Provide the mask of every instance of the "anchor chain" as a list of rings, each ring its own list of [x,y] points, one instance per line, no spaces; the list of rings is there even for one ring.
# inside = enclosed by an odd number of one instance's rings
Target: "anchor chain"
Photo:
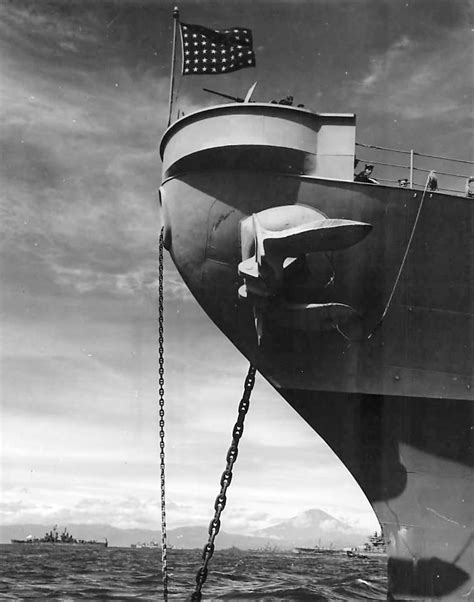
[[[159,365],[159,387],[158,391],[159,397],[159,436],[160,440],[159,444],[160,448],[161,514],[161,530],[162,536],[161,540],[162,562],[162,580],[164,601],[167,602],[168,598],[167,546],[166,517],[165,474],[165,434],[164,429],[165,423],[164,418],[165,414],[164,409],[164,296],[163,275],[164,267],[163,250],[164,228],[161,228],[159,240],[159,260],[158,283],[159,315],[159,333],[158,343]]]
[[[256,368],[252,365],[250,365],[245,381],[243,395],[239,405],[238,413],[238,417],[233,429],[232,436],[232,441],[226,457],[227,464],[220,480],[221,489],[215,500],[214,506],[215,512],[214,517],[209,525],[209,539],[203,550],[202,557],[203,563],[197,572],[196,577],[196,587],[191,599],[192,602],[201,602],[201,592],[202,588],[207,578],[208,572],[207,566],[213,555],[214,551],[214,541],[220,529],[220,517],[225,507],[227,499],[226,494],[227,490],[230,485],[233,475],[232,470],[238,455],[238,445],[244,429],[244,421],[249,407],[250,397],[255,381]]]

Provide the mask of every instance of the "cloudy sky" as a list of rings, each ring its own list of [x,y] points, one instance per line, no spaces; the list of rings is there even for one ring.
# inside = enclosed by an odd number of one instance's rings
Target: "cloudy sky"
[[[161,172],[158,145],[167,122],[173,3],[166,1],[0,1],[1,173],[1,483],[0,512],[2,523],[107,522],[116,526],[160,528],[157,391],[157,254],[160,217],[157,203]],[[253,31],[257,67],[226,75],[176,78],[177,107],[187,112],[219,101],[201,90],[205,86],[241,96],[257,80],[254,98],[262,101],[291,94],[308,108],[324,112],[357,112],[360,142],[472,159],[472,27],[469,0],[206,1],[180,1],[181,20],[214,28],[249,27]],[[169,527],[209,523],[248,364],[195,304],[166,256],[166,369],[167,491]],[[223,521],[223,530],[248,532],[312,508],[320,508],[357,526],[373,529],[377,522],[353,479],[328,448],[262,378],[258,378]]]

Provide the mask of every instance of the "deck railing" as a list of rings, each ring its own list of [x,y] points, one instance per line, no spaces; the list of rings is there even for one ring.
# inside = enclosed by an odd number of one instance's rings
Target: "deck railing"
[[[400,180],[406,179],[408,188],[424,188],[426,182],[427,174],[434,170],[436,174],[439,191],[465,196],[471,196],[468,192],[468,180],[474,176],[474,161],[455,159],[447,157],[423,154],[412,150],[405,150],[388,148],[356,142],[358,164],[355,168],[355,174],[362,170],[365,164],[375,165],[372,177],[382,184],[400,186]],[[394,153],[406,157],[406,161],[393,159]],[[471,185],[472,194],[474,195],[474,181]]]

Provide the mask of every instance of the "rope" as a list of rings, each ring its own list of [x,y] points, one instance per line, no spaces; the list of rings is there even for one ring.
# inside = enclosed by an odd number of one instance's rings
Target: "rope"
[[[423,205],[429,181],[429,176],[426,181],[421,200],[420,201],[417,212],[406,248],[392,289],[382,314],[380,318],[368,335],[360,338],[361,339],[354,339],[345,334],[340,328],[338,324],[335,325],[336,330],[347,340],[351,342],[360,342],[371,339],[384,320],[388,312],[401,277],[416,230]]]
[[[380,150],[393,152],[397,152],[403,154],[410,154],[410,151],[390,148],[373,145],[356,142],[355,145],[358,146],[366,148],[370,148]]]
[[[414,151],[413,150],[413,154],[417,156],[436,159],[457,162],[472,165],[474,165],[474,161],[453,158],[441,156],[430,155]],[[390,148],[356,142],[355,145],[366,148],[370,148],[384,151],[395,152],[403,154],[411,154],[411,150],[406,150]]]
[[[202,588],[207,578],[208,572],[207,566],[214,553],[214,541],[220,529],[220,517],[225,507],[227,499],[226,492],[231,482],[233,474],[232,469],[238,455],[238,445],[244,429],[244,422],[249,406],[251,393],[255,382],[256,367],[250,365],[245,381],[243,395],[239,405],[238,417],[233,429],[232,436],[232,441],[226,457],[227,464],[220,481],[221,489],[215,500],[214,506],[215,512],[214,517],[209,526],[209,537],[208,542],[204,547],[202,555],[203,563],[197,572],[196,579],[196,587],[191,599],[192,602],[201,602],[201,592]]]
[[[371,338],[375,331],[380,325],[385,318],[392,302],[393,297],[398,286],[399,281],[404,268],[409,251],[413,240],[419,219],[424,202],[426,191],[428,186],[429,178],[427,178],[426,182],[414,222],[404,255],[401,263],[391,292],[379,322],[375,326],[368,338]]]
[[[160,459],[161,495],[161,530],[162,536],[161,540],[162,562],[162,577],[164,601],[167,602],[168,598],[167,546],[166,517],[165,475],[165,435],[164,428],[165,424],[164,419],[164,305],[163,266],[164,262],[163,257],[163,248],[164,228],[161,228],[159,240],[159,272],[158,276],[159,318],[159,337],[158,341],[159,363],[159,413]]]

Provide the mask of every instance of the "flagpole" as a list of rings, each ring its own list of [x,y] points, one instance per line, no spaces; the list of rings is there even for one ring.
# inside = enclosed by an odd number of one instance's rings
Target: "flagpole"
[[[177,26],[179,19],[179,12],[178,7],[174,7],[173,14],[174,21],[173,36],[172,52],[171,73],[170,81],[169,102],[169,107],[168,128],[171,122],[173,98],[174,79],[176,52]]]

